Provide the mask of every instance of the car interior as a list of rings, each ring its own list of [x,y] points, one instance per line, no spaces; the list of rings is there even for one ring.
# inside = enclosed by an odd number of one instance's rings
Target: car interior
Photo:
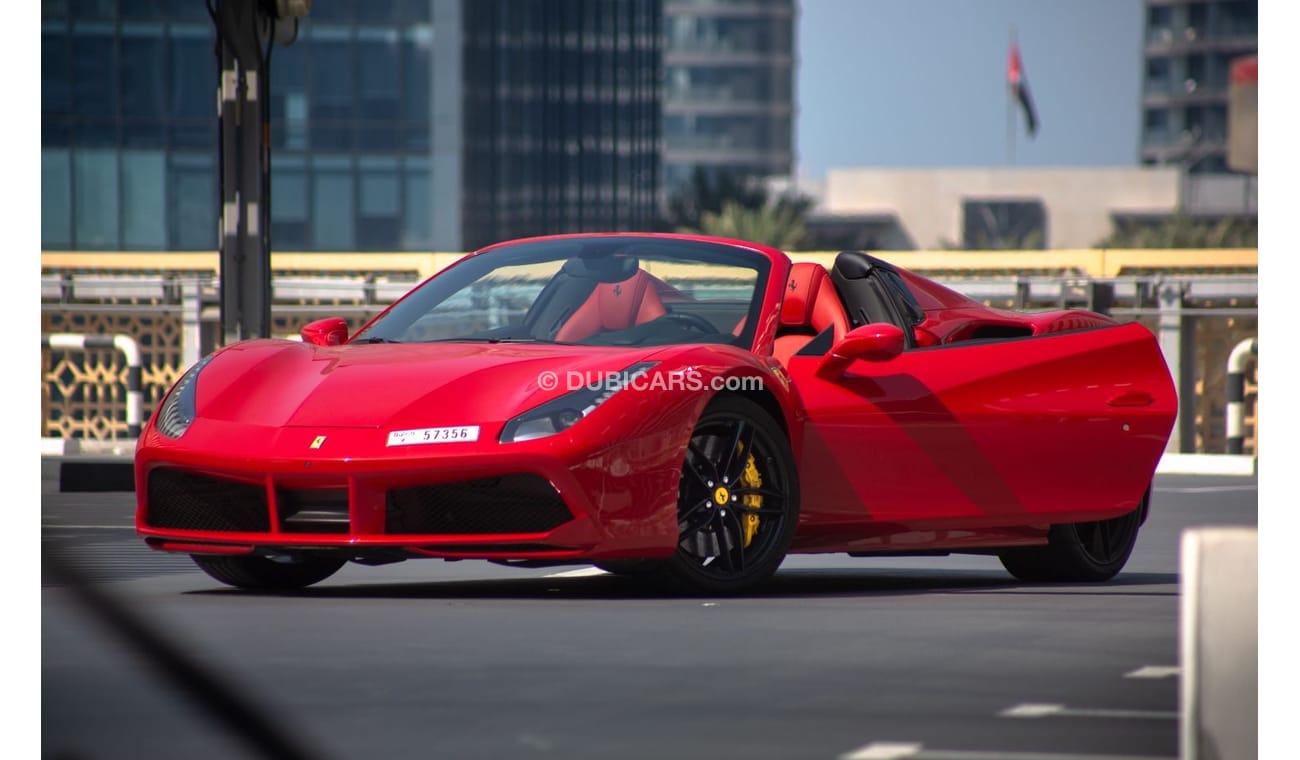
[[[750,302],[735,300],[696,300],[640,268],[638,259],[632,255],[571,258],[544,288],[524,318],[523,325],[530,335],[562,343],[581,343],[591,345],[648,345],[687,340],[730,343],[741,333]]]
[[[849,321],[846,312],[825,268],[815,263],[797,263],[792,266],[783,300],[777,334],[774,345],[774,356],[783,364],[788,364],[790,358],[804,348],[822,332],[830,328],[833,342],[840,339],[848,330]]]

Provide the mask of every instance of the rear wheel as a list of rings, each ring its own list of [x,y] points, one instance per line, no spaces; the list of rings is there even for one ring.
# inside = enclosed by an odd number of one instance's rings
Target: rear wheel
[[[768,579],[780,565],[793,538],[799,511],[799,488],[793,457],[783,430],[760,405],[741,397],[723,396],[713,400],[702,415],[690,439],[680,479],[678,515],[679,543],[674,557],[657,565],[658,574],[687,589],[699,593],[736,593],[750,589]]]
[[[1122,569],[1131,554],[1144,518],[1149,492],[1142,503],[1132,512],[1107,520],[1055,525],[1050,528],[1047,546],[1009,549],[999,554],[1002,564],[1013,576],[1026,581],[1055,582],[1097,582],[1109,580]]]
[[[267,590],[292,590],[306,587],[330,577],[342,567],[346,560],[318,557],[303,557],[291,562],[281,562],[259,556],[230,556],[190,555],[198,567],[213,578],[225,584],[241,588]]]

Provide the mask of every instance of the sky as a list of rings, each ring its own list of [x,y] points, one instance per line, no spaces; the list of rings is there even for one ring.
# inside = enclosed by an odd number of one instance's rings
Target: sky
[[[1004,166],[1009,164],[1007,63],[1011,32],[1015,28],[1024,71],[1040,122],[1036,138],[1027,137],[1021,112],[1016,111],[1014,165],[1031,166],[1133,165],[1137,164],[1141,98],[1143,3],[1137,0],[799,0],[797,33],[796,124],[796,159],[798,175],[823,178],[828,168],[854,166]]]

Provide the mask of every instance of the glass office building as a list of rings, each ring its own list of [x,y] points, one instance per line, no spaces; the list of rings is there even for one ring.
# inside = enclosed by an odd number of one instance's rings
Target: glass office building
[[[1229,71],[1232,60],[1258,52],[1258,3],[1254,0],[1146,0],[1144,52],[1143,105],[1140,158],[1147,165],[1166,164],[1179,165],[1194,173],[1226,173]]]
[[[664,186],[670,193],[698,167],[749,176],[789,176],[793,169],[795,0],[665,0],[666,22],[664,117]]]
[[[468,0],[463,4],[464,56],[462,221],[466,248],[543,231],[652,230],[658,219],[663,8],[660,0]]]
[[[295,44],[271,48],[272,248],[280,250],[462,250],[512,236],[598,229],[649,228],[653,223],[658,185],[662,0],[575,0],[558,6],[541,0],[331,0],[314,3]],[[42,30],[42,248],[48,250],[214,250],[219,243],[215,33],[202,0],[44,0]]]
[[[167,2],[50,2],[42,2],[42,247],[46,249],[214,249],[217,238],[215,75],[212,26],[203,3],[186,0]]]

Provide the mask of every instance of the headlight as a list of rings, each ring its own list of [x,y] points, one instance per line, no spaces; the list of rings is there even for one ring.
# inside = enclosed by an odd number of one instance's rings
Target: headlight
[[[586,386],[545,403],[510,420],[504,427],[500,437],[502,443],[519,442],[541,438],[561,432],[584,418],[616,393],[624,389],[659,363],[657,362],[640,362],[607,377],[597,384]]]
[[[195,403],[197,379],[200,372],[212,359],[213,355],[209,355],[198,362],[185,373],[176,384],[166,398],[158,411],[155,426],[164,435],[171,438],[179,438],[185,432],[196,416],[196,408]]]

